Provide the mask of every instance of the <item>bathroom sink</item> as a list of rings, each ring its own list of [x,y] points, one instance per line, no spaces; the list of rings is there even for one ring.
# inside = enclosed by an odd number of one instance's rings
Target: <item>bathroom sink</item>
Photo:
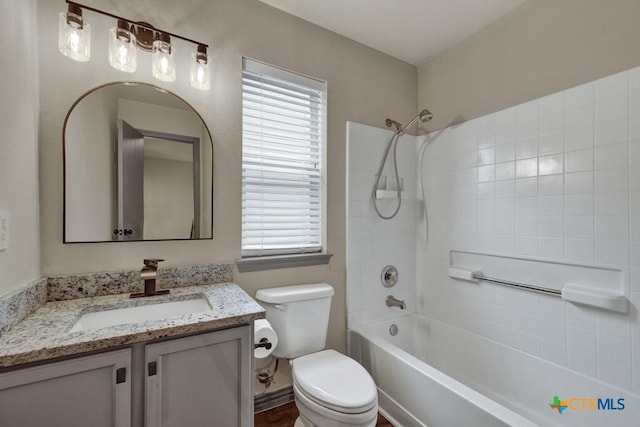
[[[170,317],[211,311],[212,307],[204,296],[199,295],[191,299],[177,301],[171,300],[165,302],[153,303],[144,305],[120,308],[115,307],[101,308],[95,310],[91,307],[85,310],[69,331],[74,332],[96,329],[123,324],[133,323],[152,320],[161,320]]]

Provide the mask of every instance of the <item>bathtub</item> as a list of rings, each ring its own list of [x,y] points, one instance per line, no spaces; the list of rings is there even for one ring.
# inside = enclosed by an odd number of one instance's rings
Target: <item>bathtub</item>
[[[399,426],[455,427],[460,426],[486,427],[503,426],[529,427],[538,425],[551,426],[625,426],[640,425],[640,397],[568,369],[440,321],[419,315],[410,315],[373,324],[353,328],[348,331],[349,354],[369,371],[377,384],[381,412]],[[594,398],[625,398],[626,408],[620,411],[566,411],[561,415],[549,407],[556,395],[565,400],[574,396]],[[398,329],[395,335],[389,334],[393,324]]]

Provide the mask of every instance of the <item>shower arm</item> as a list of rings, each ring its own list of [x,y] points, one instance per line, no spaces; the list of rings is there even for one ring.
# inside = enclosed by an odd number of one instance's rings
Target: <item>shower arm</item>
[[[386,126],[389,127],[394,126],[396,129],[395,133],[400,136],[404,135],[406,130],[415,124],[419,121],[423,123],[430,121],[433,117],[432,113],[428,109],[423,109],[423,110],[404,126],[403,126],[398,122],[389,118],[388,117],[385,121]]]

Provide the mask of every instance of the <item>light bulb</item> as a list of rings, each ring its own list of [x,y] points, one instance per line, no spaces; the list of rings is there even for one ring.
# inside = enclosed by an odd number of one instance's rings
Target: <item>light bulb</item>
[[[75,29],[70,29],[67,41],[67,44],[71,51],[77,54],[79,50],[79,40],[80,38]]]
[[[125,63],[127,59],[127,54],[128,54],[127,50],[124,46],[120,46],[118,49],[117,58],[119,63]]]

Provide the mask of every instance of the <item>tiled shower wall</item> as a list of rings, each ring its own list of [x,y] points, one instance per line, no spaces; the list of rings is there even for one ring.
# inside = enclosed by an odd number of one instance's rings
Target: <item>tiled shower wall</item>
[[[419,311],[499,342],[620,387],[640,393],[640,322],[637,315],[640,302],[640,72],[638,68],[560,92],[421,137],[417,143],[428,143],[423,171],[429,209],[431,234],[428,246],[418,242]],[[622,269],[626,275],[625,292],[632,302],[630,314],[617,314],[571,304],[558,299],[487,284],[475,284],[456,281],[446,275],[451,249],[611,266]]]
[[[398,170],[404,184],[401,209],[392,220],[384,220],[378,217],[373,208],[372,193],[376,173],[383,156],[386,145],[392,135],[391,131],[350,122],[347,125],[347,141],[348,145],[347,166],[347,296],[348,327],[370,323],[414,312],[416,305],[415,254],[415,237],[416,223],[415,218],[416,166],[415,162],[416,138],[408,135],[401,137],[398,146]],[[380,279],[382,268],[387,265],[394,265],[399,273],[399,282],[392,288],[384,288]],[[390,294],[397,298],[406,300],[407,310],[386,307],[385,298]],[[381,199],[378,204],[380,210],[385,216],[393,212],[397,199]],[[394,180],[392,153],[390,153],[382,174]]]

